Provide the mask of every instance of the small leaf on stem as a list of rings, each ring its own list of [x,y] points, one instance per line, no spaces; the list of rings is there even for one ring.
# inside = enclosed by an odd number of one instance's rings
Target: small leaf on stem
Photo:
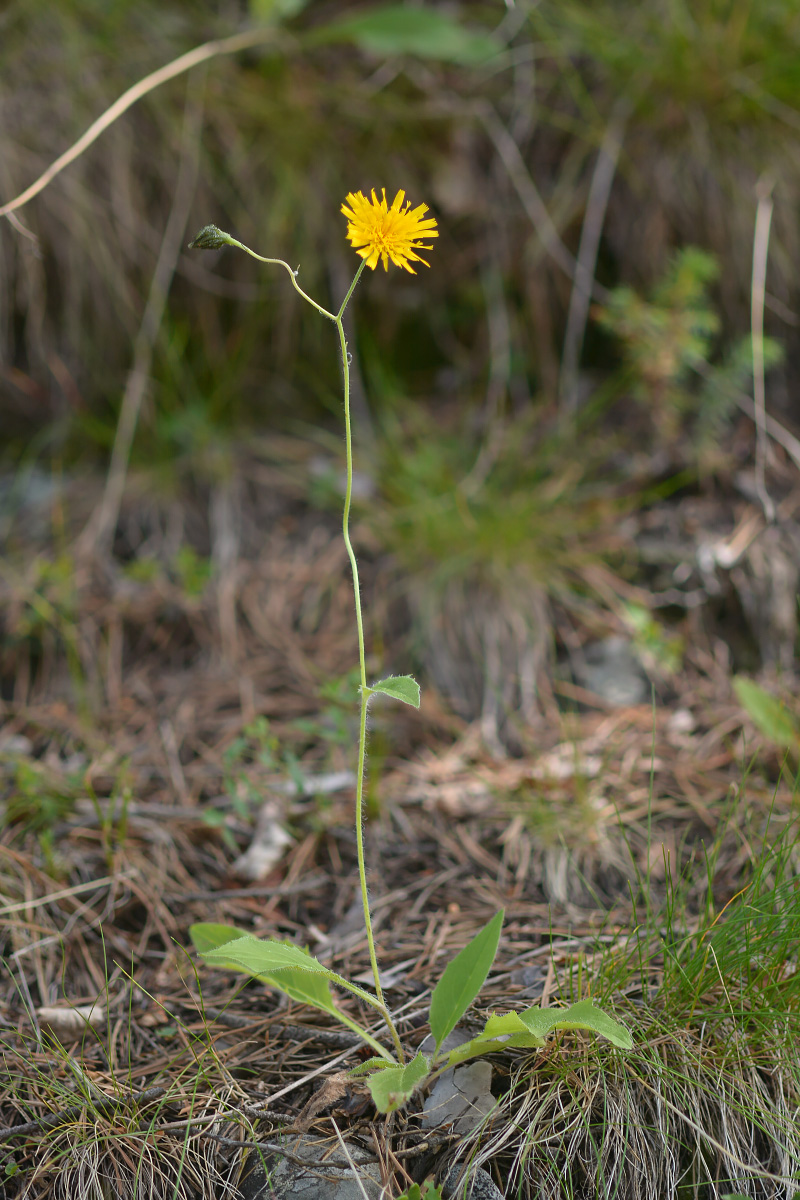
[[[418,709],[420,705],[420,686],[411,676],[391,676],[376,683],[368,689],[368,693],[381,693],[401,701]]]

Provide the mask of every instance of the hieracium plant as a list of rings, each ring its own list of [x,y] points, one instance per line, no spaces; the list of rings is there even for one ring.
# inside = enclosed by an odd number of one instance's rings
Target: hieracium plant
[[[355,823],[359,880],[374,991],[367,990],[333,972],[300,946],[272,939],[258,939],[232,926],[205,923],[193,925],[190,932],[196,949],[208,963],[220,968],[244,972],[300,1002],[324,1011],[356,1033],[375,1054],[353,1072],[366,1075],[376,1109],[387,1114],[405,1104],[416,1090],[444,1070],[476,1056],[499,1050],[542,1047],[547,1034],[556,1029],[582,1028],[604,1035],[620,1048],[631,1048],[628,1031],[586,999],[563,1009],[531,1007],[522,1012],[492,1013],[481,1032],[451,1051],[443,1043],[476,998],[485,981],[497,951],[504,914],[500,910],[445,969],[431,996],[429,1019],[433,1050],[409,1057],[383,994],[373,933],[364,855],[363,806],[368,706],[379,693],[419,708],[421,690],[412,676],[391,676],[368,685],[358,569],[349,531],[353,476],[353,465],[348,352],[342,317],[365,268],[391,264],[415,274],[412,262],[429,266],[417,252],[433,248],[424,241],[438,236],[436,224],[423,203],[413,209],[400,190],[389,206],[384,190],[379,200],[374,189],[369,200],[360,192],[350,193],[341,210],[347,220],[347,237],[362,261],[337,312],[328,311],[300,289],[296,272],[280,259],[264,258],[213,225],[202,228],[190,246],[215,250],[230,244],[262,262],[283,266],[300,296],[336,327],[341,352],[346,463],[346,484],[343,509],[343,536],[352,570],[360,670],[360,712],[355,801]],[[390,1045],[338,1008],[331,985],[350,992],[381,1017]]]

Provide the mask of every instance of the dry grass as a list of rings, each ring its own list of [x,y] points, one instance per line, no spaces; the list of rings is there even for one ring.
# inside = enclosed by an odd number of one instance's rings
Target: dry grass
[[[351,979],[369,968],[357,903],[350,793],[290,794],[290,750],[307,776],[349,767],[352,742],[348,705],[320,697],[320,685],[347,672],[355,658],[350,586],[336,522],[309,512],[298,483],[303,461],[250,454],[230,481],[176,500],[145,491],[134,474],[122,509],[114,556],[58,559],[50,523],[20,512],[4,577],[4,670],[10,689],[0,741],[6,820],[0,836],[0,914],[5,970],[0,1001],[2,1199],[117,1192],[142,1198],[229,1196],[259,1154],[272,1157],[283,1133],[302,1129],[319,1080],[358,1061],[353,1037],[256,986],[200,966],[186,950],[188,925],[209,920],[299,941]],[[454,718],[430,687],[421,714],[401,719],[375,708],[368,850],[375,924],[391,1005],[410,1049],[424,1037],[428,994],[445,964],[500,906],[507,910],[503,948],[480,1001],[485,1008],[597,998],[635,1032],[631,1056],[567,1033],[539,1056],[493,1061],[498,1109],[468,1141],[422,1132],[418,1103],[389,1123],[376,1122],[357,1089],[311,1122],[313,1132],[332,1134],[331,1120],[374,1153],[394,1188],[472,1154],[518,1196],[718,1196],[726,1190],[789,1198],[800,1166],[796,901],[796,793],[787,763],[758,740],[730,692],[729,662],[693,616],[684,669],[658,691],[657,703],[618,709],[557,676],[543,698],[547,711],[515,758],[491,751],[482,726]],[[233,868],[267,796],[294,841],[264,880],[244,882]],[[381,643],[387,591],[367,528],[362,530],[365,591],[379,596],[372,632],[375,671],[398,654],[405,626]],[[105,1024],[55,1038],[40,1009],[96,1005],[107,1011]],[[92,504],[85,482],[62,502],[61,545],[73,546]],[[598,609],[571,637],[593,637]]]
[[[196,595],[176,573],[167,509],[125,506],[118,543],[159,566],[149,581],[96,562],[74,578],[68,616],[86,682],[84,711],[70,706],[70,658],[52,620],[7,651],[7,670],[43,645],[15,702],[6,702],[2,757],[9,822],[0,838],[0,886],[6,974],[1,1003],[3,1197],[90,1195],[232,1197],[248,1155],[272,1154],[282,1131],[297,1129],[320,1078],[358,1059],[351,1037],[257,987],[195,965],[184,950],[192,921],[217,921],[297,939],[351,978],[367,970],[366,948],[358,919],[350,797],[346,791],[315,800],[285,793],[286,771],[259,760],[254,741],[229,758],[244,725],[265,714],[280,744],[301,752],[305,773],[349,765],[346,728],[327,744],[300,719],[318,710],[320,678],[345,672],[353,658],[349,586],[335,530],[306,523],[289,492],[265,545],[253,559],[261,514],[242,512],[229,593],[211,579]],[[715,1196],[728,1188],[756,1196],[789,1196],[799,1164],[795,993],[796,931],[768,936],[782,955],[755,984],[746,962],[764,957],[764,939],[742,955],[711,938],[721,965],[716,975],[700,953],[715,920],[724,931],[743,887],[760,913],[755,884],[792,906],[797,869],[792,782],[768,748],[748,767],[754,736],[730,697],[727,670],[697,642],[668,702],[613,710],[581,691],[582,712],[551,714],[528,754],[499,758],[487,750],[479,725],[461,725],[432,702],[419,719],[396,726],[376,711],[373,801],[368,850],[382,967],[390,974],[389,997],[409,1046],[422,1039],[426,996],[445,963],[500,905],[508,912],[502,950],[480,1002],[486,1007],[596,996],[635,1031],[636,1050],[627,1056],[569,1034],[540,1056],[494,1062],[498,1109],[465,1146],[519,1196]],[[375,1151],[397,1182],[464,1158],[465,1144],[422,1134],[415,1107],[383,1128],[353,1095],[335,1122]],[[231,868],[253,831],[235,786],[276,797],[294,843],[268,879],[245,885]],[[42,1006],[96,1004],[107,1009],[106,1025],[57,1042],[35,1015]],[[204,525],[191,505],[171,517],[214,556],[229,524]],[[319,1115],[313,1129],[330,1131],[329,1117]]]

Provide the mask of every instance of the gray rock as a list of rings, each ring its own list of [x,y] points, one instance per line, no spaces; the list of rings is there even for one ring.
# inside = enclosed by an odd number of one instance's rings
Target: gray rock
[[[448,1173],[442,1184],[442,1192],[445,1200],[505,1200],[504,1194],[497,1186],[487,1171],[480,1167],[472,1169],[461,1164],[456,1164]]]
[[[491,1091],[492,1067],[485,1058],[444,1072],[435,1083],[423,1106],[422,1124],[424,1128],[452,1127],[456,1133],[466,1134],[481,1124],[485,1117],[496,1106]],[[442,1050],[450,1051],[471,1040],[472,1034],[462,1029],[454,1029],[442,1042]],[[420,1045],[421,1052],[430,1054],[434,1047],[434,1040],[429,1034]]]
[[[614,635],[586,646],[582,656],[574,655],[573,669],[578,682],[589,691],[614,705],[622,706],[637,705],[647,701],[650,695],[650,684],[632,641],[624,637]]]
[[[496,1102],[491,1092],[492,1066],[486,1059],[481,1059],[451,1071],[445,1072],[436,1082],[424,1103],[422,1122],[423,1128],[453,1127],[454,1132],[465,1135],[480,1125],[495,1106]]]
[[[239,1200],[364,1200],[365,1192],[368,1200],[380,1200],[382,1194],[379,1165],[372,1160],[372,1155],[359,1146],[351,1144],[346,1148],[358,1171],[357,1179],[352,1167],[329,1166],[325,1160],[331,1158],[338,1162],[345,1157],[341,1146],[327,1138],[320,1138],[310,1135],[287,1140],[286,1149],[294,1156],[308,1162],[308,1167],[284,1158],[277,1157],[268,1174],[260,1164],[244,1179],[239,1192]]]

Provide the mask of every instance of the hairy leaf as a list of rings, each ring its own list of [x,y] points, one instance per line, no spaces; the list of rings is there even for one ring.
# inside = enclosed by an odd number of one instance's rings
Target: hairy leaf
[[[398,1109],[410,1099],[414,1091],[429,1073],[429,1061],[420,1051],[411,1062],[403,1066],[390,1067],[373,1073],[367,1081],[377,1110],[383,1113],[389,1113]]]
[[[420,686],[411,676],[391,676],[376,683],[369,688],[370,693],[381,693],[401,701],[416,708],[420,708]]]

